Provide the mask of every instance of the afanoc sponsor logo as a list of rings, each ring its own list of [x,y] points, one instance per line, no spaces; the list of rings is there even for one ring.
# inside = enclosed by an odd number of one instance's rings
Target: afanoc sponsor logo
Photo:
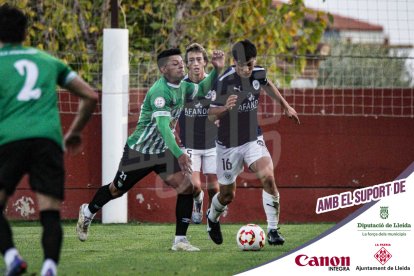
[[[299,266],[324,267],[328,267],[329,271],[350,271],[350,258],[349,256],[343,257],[345,256],[339,257],[335,256],[331,257],[325,256],[308,256],[304,254],[299,254],[301,255],[297,255],[295,259],[295,263]]]

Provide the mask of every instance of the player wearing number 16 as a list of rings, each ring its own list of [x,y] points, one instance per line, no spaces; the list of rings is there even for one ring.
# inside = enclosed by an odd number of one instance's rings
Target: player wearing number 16
[[[257,114],[260,93],[262,89],[281,105],[288,117],[299,123],[299,119],[296,112],[282,96],[274,84],[267,78],[265,68],[256,65],[257,50],[255,45],[248,40],[243,40],[236,43],[232,48],[232,53],[234,61],[234,66],[229,67],[218,79],[213,88],[217,97],[210,105],[208,114],[210,120],[214,121],[220,119],[216,148],[217,152],[217,175],[220,188],[220,192],[213,197],[211,205],[208,211],[207,228],[210,238],[217,244],[221,244],[223,240],[220,228],[219,218],[227,206],[233,201],[236,190],[236,179],[243,170],[245,164],[257,177],[263,186],[262,201],[267,220],[267,236],[269,245],[282,245],[285,240],[278,231],[280,207],[280,196],[275,182],[273,161],[266,147],[263,137],[259,132]]]
[[[28,174],[31,189],[36,192],[40,221],[43,228],[41,242],[44,253],[44,260],[40,275],[56,275],[59,258],[63,237],[63,233],[60,221],[60,211],[61,203],[64,198],[64,172],[63,151],[64,147],[71,153],[79,152],[81,144],[81,132],[88,121],[95,107],[98,97],[91,87],[64,63],[40,50],[34,48],[22,46],[27,30],[27,18],[21,11],[4,3],[0,8],[0,251],[4,258],[6,266],[6,275],[19,275],[27,270],[27,264],[20,255],[13,242],[11,228],[3,212],[6,206],[8,197],[13,194],[23,175]],[[57,103],[56,85],[64,87],[74,94],[80,97],[79,111],[63,140],[62,130]]]

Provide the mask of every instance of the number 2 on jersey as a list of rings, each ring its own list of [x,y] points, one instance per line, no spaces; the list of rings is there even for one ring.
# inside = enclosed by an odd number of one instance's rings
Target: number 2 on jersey
[[[18,61],[14,63],[14,67],[16,68],[18,72],[21,76],[25,77],[25,81],[23,87],[17,95],[17,99],[20,101],[26,101],[39,99],[41,95],[41,91],[39,88],[35,88],[36,83],[38,78],[38,69],[37,65],[33,62],[25,59]]]

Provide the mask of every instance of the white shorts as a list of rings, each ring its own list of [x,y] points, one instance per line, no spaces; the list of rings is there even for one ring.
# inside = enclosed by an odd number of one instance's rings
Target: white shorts
[[[271,157],[269,151],[268,151],[264,141],[263,136],[259,136],[256,141],[252,141],[244,144],[240,146],[229,148],[216,144],[217,152],[217,172],[218,182],[223,185],[226,185],[234,183],[237,177],[243,170],[245,163],[249,168],[252,163],[263,157]]]
[[[180,148],[191,158],[192,162],[192,170],[197,172],[201,172],[201,168],[203,173],[204,174],[216,174],[216,148],[207,149],[203,150],[187,148]]]

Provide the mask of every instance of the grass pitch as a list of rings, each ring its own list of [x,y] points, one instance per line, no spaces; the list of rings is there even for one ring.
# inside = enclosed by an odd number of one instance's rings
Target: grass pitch
[[[192,244],[200,248],[201,252],[175,252],[170,250],[174,236],[175,224],[149,224],[145,223],[111,224],[92,223],[88,240],[84,242],[79,241],[75,232],[75,222],[63,222],[64,232],[64,242],[58,271],[59,275],[198,275],[234,275],[273,260],[312,239],[333,226],[333,224],[282,224],[280,230],[286,241],[283,246],[271,246],[267,245],[259,252],[244,252],[239,250],[236,243],[236,233],[242,224],[222,224],[222,229],[224,241],[222,245],[216,245],[208,237],[205,225],[190,225],[188,232],[188,238]],[[28,262],[28,275],[39,275],[43,258],[43,253],[40,248],[40,242],[41,228],[39,222],[12,222],[15,243],[24,259]],[[4,269],[4,261],[0,265],[0,271]],[[267,229],[265,224],[260,223],[263,229]]]

